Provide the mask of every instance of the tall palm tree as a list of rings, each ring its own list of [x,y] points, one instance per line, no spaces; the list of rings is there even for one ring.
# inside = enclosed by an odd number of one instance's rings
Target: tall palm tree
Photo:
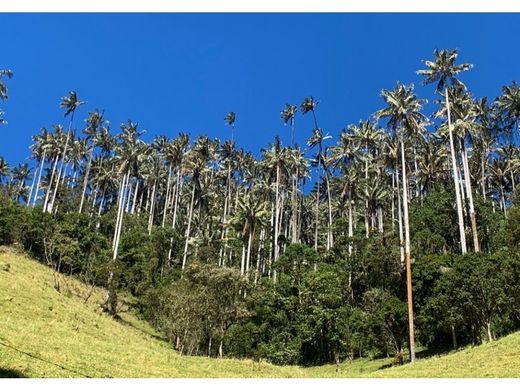
[[[346,196],[348,205],[348,236],[350,240],[353,236],[353,207],[355,191],[358,180],[357,172],[354,168],[354,163],[359,153],[359,145],[356,141],[351,132],[351,127],[343,130],[336,146],[332,147],[331,159],[332,163],[335,168],[340,168],[342,172],[343,187],[341,192],[342,194],[342,198]],[[349,243],[349,254],[352,254],[352,243]]]
[[[81,105],[86,103],[79,100],[76,91],[70,91],[67,96],[63,97],[59,107],[65,109],[64,117],[70,115],[70,119],[63,153],[61,159],[60,167],[58,171],[57,177],[53,193],[51,202],[46,211],[51,212],[55,203],[56,199],[57,192],[63,171],[63,167],[66,160],[67,156],[68,147],[70,143],[74,142],[74,136],[72,133],[72,127],[74,116],[76,109]]]
[[[364,149],[364,155],[360,157],[364,160],[365,168],[365,174],[364,178],[365,182],[365,194],[368,194],[369,176],[369,166],[373,161],[377,150],[383,138],[382,131],[377,128],[376,124],[368,120],[360,121],[357,126],[350,126],[348,129],[353,140],[359,144],[360,149]],[[368,212],[369,204],[369,198],[365,196],[365,223],[366,237],[369,238],[369,216]]]
[[[459,186],[460,186],[458,170],[458,166],[455,148],[451,115],[450,103],[448,95],[448,88],[459,87],[465,88],[465,86],[457,77],[458,74],[472,68],[472,64],[466,63],[455,65],[458,55],[457,50],[448,50],[444,49],[440,51],[434,49],[434,61],[423,61],[427,69],[417,71],[418,75],[423,75],[425,78],[423,82],[425,85],[433,83],[436,83],[436,92],[441,94],[444,92],[446,103],[450,147],[452,167],[456,198],[459,226],[461,249],[463,254],[467,253],[461,194]]]
[[[310,97],[306,97],[301,104],[300,107],[301,112],[305,115],[309,112],[311,112],[313,116],[314,124],[314,128],[317,129],[318,127],[316,115],[315,110],[318,104],[318,103],[311,95]]]
[[[13,169],[11,174],[14,186],[13,191],[13,198],[17,203],[21,195],[24,199],[26,196],[25,185],[27,180],[29,179],[31,170],[27,163],[20,163]]]
[[[85,172],[84,177],[82,192],[78,213],[82,212],[84,202],[87,188],[94,151],[96,144],[96,140],[98,133],[99,129],[103,126],[105,121],[103,116],[103,112],[99,112],[99,110],[90,113],[86,121],[87,125],[83,132],[86,137],[86,142],[90,144],[88,147],[89,151],[89,157],[87,165]]]
[[[4,101],[8,99],[8,91],[7,87],[3,81],[2,79],[4,76],[12,79],[13,73],[11,70],[4,69],[0,69],[0,100]],[[0,124],[4,124],[7,122],[1,117],[3,116],[3,112],[0,108]]]
[[[319,208],[320,187],[321,175],[320,167],[323,168],[327,194],[328,210],[328,223],[326,247],[328,251],[333,246],[332,225],[332,211],[330,187],[328,163],[327,165],[328,158],[325,153],[323,146],[324,141],[332,137],[324,134],[321,128],[315,128],[312,135],[307,141],[307,145],[312,148],[318,146],[318,151],[315,160],[318,167],[317,194],[316,203],[315,249],[317,252],[318,232]]]
[[[452,132],[455,143],[458,143],[461,156],[463,175],[463,181],[461,175],[461,184],[463,196],[465,192],[468,201],[470,218],[475,253],[480,251],[476,219],[476,214],[474,206],[471,178],[466,142],[471,142],[477,127],[476,123],[478,112],[475,108],[475,103],[470,93],[460,86],[454,86],[448,90],[448,100],[443,99],[439,101],[441,107],[434,115],[438,117],[446,117],[448,110],[446,102],[450,101],[450,109],[452,121]],[[446,126],[441,126],[439,131],[443,132]]]
[[[428,122],[421,112],[424,100],[418,99],[414,92],[413,85],[407,86],[402,84],[398,84],[393,91],[384,90],[380,93],[388,106],[375,113],[376,118],[388,118],[388,126],[395,133],[399,139],[401,151],[402,189],[403,201],[403,215],[405,231],[405,251],[406,269],[409,330],[409,335],[410,357],[413,363],[415,360],[415,345],[413,311],[413,303],[411,279],[411,264],[410,241],[410,234],[408,210],[408,186],[406,169],[405,142],[418,136],[424,132],[424,126]]]
[[[494,107],[498,115],[498,118],[503,122],[505,131],[512,132],[516,129],[517,134],[520,130],[520,87],[514,80],[511,85],[502,87],[502,93],[494,102]]]
[[[7,162],[3,157],[0,157],[0,184],[2,183],[4,178],[8,177],[10,174],[10,166]]]
[[[116,152],[115,161],[119,178],[119,184],[117,204],[117,213],[112,246],[113,253],[112,260],[112,265],[116,263],[121,234],[126,202],[129,196],[128,188],[132,171],[135,171],[135,166],[144,155],[145,144],[138,137],[143,133],[138,130],[138,125],[130,121],[121,125],[122,132],[119,137],[121,141],[116,148]],[[115,315],[117,311],[117,297],[114,284],[114,273],[111,269],[107,283],[107,292],[105,298],[104,307],[110,314]]]
[[[294,123],[295,115],[298,109],[296,105],[292,105],[288,103],[287,102],[284,108],[281,112],[280,114],[285,126],[286,125],[289,124],[291,128],[291,143],[294,147],[295,143],[294,134]]]
[[[247,274],[250,268],[250,262],[253,240],[258,227],[267,227],[267,218],[269,213],[265,202],[261,197],[255,196],[255,194],[250,193],[245,196],[245,198],[239,199],[237,212],[232,219],[232,223],[242,226],[242,237],[248,236],[246,256],[241,263],[241,274]]]
[[[234,131],[236,118],[236,114],[233,112],[229,112],[225,117],[224,119],[225,123],[231,127],[231,140],[233,143],[234,139]]]

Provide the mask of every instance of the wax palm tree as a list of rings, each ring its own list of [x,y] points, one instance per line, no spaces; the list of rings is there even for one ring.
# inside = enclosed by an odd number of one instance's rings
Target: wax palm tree
[[[432,192],[436,184],[445,182],[448,177],[449,179],[449,172],[447,171],[445,162],[447,157],[447,152],[445,146],[442,144],[443,140],[433,136],[428,136],[428,141],[421,144],[421,146],[418,151],[419,181],[421,188],[428,192]]]
[[[10,166],[3,157],[0,157],[0,184],[3,183],[4,178],[8,177],[10,174]]]
[[[68,148],[70,143],[74,142],[74,135],[72,131],[72,126],[75,112],[77,108],[86,103],[79,100],[76,91],[70,91],[67,96],[61,98],[60,107],[65,110],[64,116],[66,117],[70,115],[69,125],[66,137],[64,150],[61,159],[60,168],[59,168],[51,201],[46,211],[51,212],[55,203],[58,189],[60,182],[61,176],[63,173],[63,167],[67,157]],[[50,184],[52,185],[52,181]]]
[[[5,77],[12,78],[13,74],[12,70],[0,69],[0,100],[4,101],[8,99],[8,91],[7,87],[1,78]],[[3,116],[3,112],[0,108],[0,124],[4,124],[7,123],[2,117]]]
[[[367,238],[369,237],[369,199],[366,194],[368,194],[369,174],[369,165],[373,162],[377,150],[383,138],[381,130],[377,128],[376,124],[368,120],[360,121],[358,125],[352,125],[347,128],[353,141],[359,144],[358,150],[362,149],[365,153],[356,155],[364,162],[365,168],[365,174],[364,178],[365,184],[365,233]]]
[[[78,213],[82,212],[84,202],[88,183],[90,174],[91,165],[96,145],[96,139],[98,135],[98,132],[105,122],[105,120],[103,116],[103,112],[97,110],[90,113],[86,121],[87,126],[82,132],[86,135],[85,139],[88,145],[89,156],[86,169],[84,174],[84,178],[81,198]]]
[[[514,80],[511,85],[502,87],[502,94],[494,102],[494,107],[499,118],[504,125],[504,130],[512,134],[516,127],[516,132],[520,132],[520,87]]]
[[[494,147],[498,133],[496,130],[496,125],[495,116],[485,97],[474,101],[473,107],[476,117],[474,132],[474,151],[480,156],[480,182],[482,194],[485,200],[487,195],[487,176],[488,158]]]
[[[317,129],[318,127],[316,115],[315,110],[318,104],[318,103],[311,95],[310,97],[306,97],[301,104],[300,107],[301,112],[305,115],[309,112],[311,112],[313,116],[314,124],[314,128]]]
[[[520,155],[519,149],[513,145],[511,144],[497,148],[496,151],[498,158],[504,161],[506,165],[505,171],[509,172],[511,184],[513,195],[515,195],[516,185],[516,177],[518,173],[518,162]]]
[[[321,128],[315,128],[311,137],[307,141],[307,145],[312,148],[318,147],[318,149],[315,160],[318,167],[317,194],[316,203],[316,211],[315,250],[317,251],[318,224],[319,214],[319,198],[321,175],[320,167],[323,168],[327,194],[328,208],[328,219],[327,242],[326,246],[327,250],[331,248],[333,244],[332,227],[332,212],[330,188],[329,177],[329,172],[327,163],[328,159],[323,146],[324,141],[332,137],[324,134]],[[314,108],[310,111],[314,112]]]
[[[230,210],[232,195],[232,178],[234,173],[234,169],[236,154],[235,143],[232,141],[225,141],[220,148],[220,155],[222,168],[225,169],[224,182],[224,199],[221,234],[221,243],[219,253],[219,265],[222,265],[222,261],[226,254],[226,250],[225,243],[227,239],[227,234],[228,230],[227,225],[227,218]]]
[[[192,187],[191,192],[188,214],[188,219],[185,234],[185,241],[182,262],[182,271],[184,271],[187,263],[188,249],[188,245],[190,241],[192,229],[191,231],[194,212],[194,207],[201,199],[204,176],[208,169],[208,162],[212,159],[214,151],[212,144],[206,136],[201,136],[196,141],[187,158],[187,166],[191,174],[191,178],[190,183]]]
[[[31,169],[29,167],[27,163],[21,163],[13,168],[11,173],[13,184],[13,198],[17,203],[21,195],[25,200],[27,195],[25,189],[25,185],[30,176]]]
[[[247,246],[246,257],[242,259],[241,266],[241,274],[247,274],[250,268],[250,263],[253,240],[258,228],[267,227],[269,211],[266,203],[262,198],[252,193],[250,193],[238,201],[237,210],[231,221],[232,224],[235,224],[242,228],[242,237],[247,237]]]
[[[35,173],[35,177],[38,176],[38,178],[35,182],[34,179],[32,185],[36,184],[34,195],[32,199],[32,206],[34,207],[37,199],[40,188],[40,184],[44,165],[47,159],[49,150],[52,145],[51,135],[46,128],[42,128],[41,133],[36,135],[32,137],[34,143],[31,146],[31,158],[34,158],[40,162],[36,172]],[[31,189],[28,204],[27,202],[28,207],[31,203],[31,199],[33,192],[31,186]]]
[[[356,171],[353,167],[356,160],[359,155],[359,144],[353,135],[349,126],[346,130],[345,128],[340,135],[337,145],[331,148],[331,162],[334,168],[340,168],[342,173],[341,180],[342,178],[342,198],[347,197],[348,217],[348,237],[353,238],[353,207],[355,192],[359,178]],[[352,254],[352,244],[349,242],[349,254]]]
[[[511,189],[511,184],[509,180],[510,176],[510,167],[506,160],[495,158],[491,163],[489,167],[490,181],[491,188],[496,194],[499,199],[500,205],[505,217],[507,217],[507,194]]]
[[[451,87],[460,87],[465,88],[465,85],[457,78],[458,74],[472,68],[472,64],[464,63],[456,65],[458,54],[458,50],[448,50],[444,49],[440,51],[434,49],[434,61],[423,61],[427,68],[416,72],[425,77],[423,83],[426,84],[436,83],[436,92],[445,95],[447,116],[452,167],[456,198],[459,226],[461,248],[464,255],[467,251],[466,246],[466,241],[461,196],[459,186],[459,181],[458,166],[456,154],[451,120],[450,103],[447,90]]]
[[[235,125],[236,115],[234,112],[230,112],[225,116],[224,120],[227,125],[231,127],[231,141],[235,140],[234,139],[234,133]]]
[[[282,201],[283,195],[286,191],[286,185],[285,187],[287,168],[290,158],[289,149],[282,147],[281,142],[279,137],[276,137],[274,142],[269,149],[263,150],[263,158],[261,165],[269,179],[274,178],[273,219],[272,217],[273,229],[273,251],[274,263],[278,260],[280,249],[279,243],[281,219],[283,218],[283,214]]]
[[[415,344],[414,331],[411,273],[410,233],[408,211],[408,185],[406,171],[405,142],[410,139],[413,139],[424,132],[424,127],[427,120],[421,112],[424,100],[418,99],[414,92],[413,85],[407,86],[398,83],[393,91],[384,90],[380,93],[388,106],[375,113],[376,118],[388,118],[388,127],[398,136],[401,150],[402,180],[403,213],[405,237],[405,250],[407,289],[408,312],[409,322],[409,340],[411,362],[415,362]]]
[[[119,245],[123,222],[123,218],[125,211],[125,205],[128,198],[128,187],[132,171],[135,171],[135,165],[144,158],[146,146],[138,137],[143,133],[138,130],[138,125],[129,120],[126,124],[121,125],[122,132],[118,137],[121,142],[116,146],[115,164],[120,179],[119,184],[117,206],[118,208],[114,232],[112,247],[113,251],[112,262],[112,267],[117,259]],[[114,274],[113,269],[109,273],[107,284],[108,287],[103,306],[111,315],[115,315],[117,311],[117,297],[113,280]]]
[[[296,105],[292,105],[288,103],[287,102],[284,108],[280,113],[282,121],[283,121],[285,125],[289,124],[291,128],[291,144],[295,146],[294,133],[294,123],[295,115],[298,109]]]
[[[458,85],[447,90],[448,99],[438,101],[441,107],[434,115],[438,117],[447,117],[448,109],[447,102],[450,102],[450,109],[452,121],[451,128],[454,142],[459,145],[462,163],[463,176],[464,180],[461,180],[464,187],[469,206],[469,212],[475,253],[480,251],[476,219],[476,214],[473,199],[473,195],[466,142],[471,142],[476,128],[476,120],[479,113],[475,109],[475,103],[470,93],[465,90],[462,86]],[[441,126],[440,131],[444,131],[447,126]]]

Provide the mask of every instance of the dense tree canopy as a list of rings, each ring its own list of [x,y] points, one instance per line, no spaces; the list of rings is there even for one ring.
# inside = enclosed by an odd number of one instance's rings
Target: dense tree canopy
[[[140,125],[129,120],[114,135],[102,110],[84,111],[86,105],[73,90],[60,101],[67,123],[43,127],[31,146],[31,162],[12,167],[0,157],[0,243],[20,245],[55,271],[55,289],[60,290],[59,273],[75,274],[89,284],[107,288],[104,310],[117,317],[119,293],[133,294],[143,315],[183,354],[261,358],[280,364],[318,364],[365,356],[396,355],[400,362],[406,348],[414,359],[414,339],[427,348],[450,348],[491,340],[520,327],[520,237],[516,187],[520,170],[519,149],[513,141],[519,125],[518,85],[513,81],[491,104],[486,98],[476,99],[458,76],[472,65],[456,63],[457,51],[435,51],[433,61],[425,61],[425,84],[434,83],[441,98],[432,104],[419,97],[413,85],[397,84],[393,90],[382,90],[382,108],[371,117],[345,127],[336,141],[318,125],[320,103],[310,96],[299,105],[287,103],[280,113],[281,121],[292,128],[286,147],[279,136],[257,156],[236,146],[233,140],[237,115],[230,111],[223,120],[231,129],[231,140],[211,139],[203,135],[191,140],[184,132],[172,139],[160,135],[150,143],[142,141]],[[307,146],[312,156],[294,142],[294,131],[308,134]],[[12,76],[11,71],[0,71],[0,99],[8,98],[3,76]],[[436,107],[430,118],[424,112],[427,103]]]

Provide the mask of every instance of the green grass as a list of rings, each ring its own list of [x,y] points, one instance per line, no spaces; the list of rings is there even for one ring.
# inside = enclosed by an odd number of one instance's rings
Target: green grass
[[[520,332],[491,343],[439,357],[420,360],[413,365],[381,369],[391,363],[391,359],[358,359],[340,364],[306,368],[291,366],[278,367],[264,362],[248,360],[220,359],[181,356],[146,323],[133,314],[130,305],[124,306],[120,321],[114,320],[99,310],[103,295],[102,289],[95,289],[89,300],[84,303],[88,288],[76,279],[60,275],[61,294],[53,289],[53,275],[49,268],[28,258],[14,249],[2,247],[0,251],[0,376],[49,377],[276,377],[520,377]]]

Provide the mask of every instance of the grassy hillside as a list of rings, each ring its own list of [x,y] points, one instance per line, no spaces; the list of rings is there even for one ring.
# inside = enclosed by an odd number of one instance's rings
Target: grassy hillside
[[[290,367],[280,367],[265,363],[247,360],[217,359],[180,356],[143,321],[137,318],[128,307],[121,314],[121,321],[116,321],[101,312],[99,305],[103,298],[103,290],[95,289],[88,301],[84,302],[90,290],[77,280],[60,275],[61,294],[54,290],[52,272],[46,267],[18,253],[10,248],[0,248],[0,376],[55,377],[305,377],[353,377],[365,376],[388,377],[464,377],[479,376],[520,377],[520,332],[493,343],[461,351],[440,357],[421,360],[414,365],[382,369],[390,360],[359,360],[343,363],[338,367],[331,365],[310,368]]]

